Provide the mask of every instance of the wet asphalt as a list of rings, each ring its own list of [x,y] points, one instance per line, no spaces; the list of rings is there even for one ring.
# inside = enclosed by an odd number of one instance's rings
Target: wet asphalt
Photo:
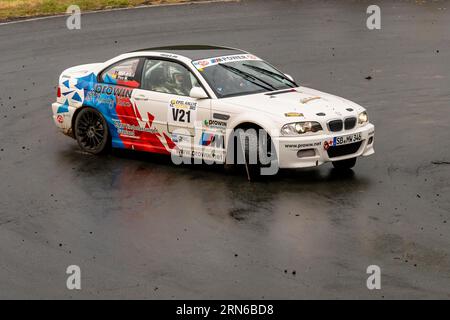
[[[0,298],[49,298],[244,299],[352,298],[361,299],[419,298],[450,298],[450,108],[450,2],[378,2],[382,11],[382,29],[371,31],[366,28],[368,2],[242,1],[238,2],[161,7],[90,14],[82,17],[82,30],[68,31],[63,17],[0,26]],[[123,52],[150,46],[191,43],[228,45],[245,49],[269,61],[304,85],[345,97],[367,107],[371,121],[376,125],[375,156],[360,159],[352,172],[338,175],[329,164],[319,168],[285,171],[267,181],[249,183],[243,176],[226,174],[221,168],[205,166],[175,166],[165,157],[117,151],[105,156],[93,156],[80,152],[75,141],[60,134],[52,123],[50,105],[55,99],[57,78],[63,69],[80,64],[103,61]],[[77,264],[82,270],[82,291],[69,291],[66,287],[66,267]],[[368,291],[366,267],[377,264],[381,269],[381,290]]]

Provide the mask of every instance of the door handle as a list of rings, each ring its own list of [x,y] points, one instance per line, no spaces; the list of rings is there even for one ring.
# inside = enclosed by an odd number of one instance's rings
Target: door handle
[[[137,95],[135,98],[135,100],[142,101],[148,101],[149,99],[144,95]]]

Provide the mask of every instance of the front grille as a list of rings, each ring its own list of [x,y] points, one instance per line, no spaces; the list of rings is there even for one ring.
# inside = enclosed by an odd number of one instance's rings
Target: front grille
[[[344,124],[345,130],[349,130],[353,129],[356,125],[356,121],[357,121],[355,117],[353,117],[345,119]]]
[[[328,127],[331,132],[335,132],[340,131],[343,129],[343,121],[341,120],[333,120],[328,123]]]
[[[355,153],[358,151],[362,143],[362,141],[360,141],[355,143],[338,146],[331,146],[327,151],[329,157],[332,158],[348,155]]]

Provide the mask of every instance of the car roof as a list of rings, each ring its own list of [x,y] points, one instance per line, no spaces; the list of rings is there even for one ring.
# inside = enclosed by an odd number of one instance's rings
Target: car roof
[[[192,60],[196,60],[210,58],[219,56],[223,56],[239,54],[246,53],[245,51],[238,49],[226,47],[209,45],[178,45],[174,46],[164,46],[149,48],[142,49],[133,51],[134,52],[157,52],[174,54],[186,57]]]

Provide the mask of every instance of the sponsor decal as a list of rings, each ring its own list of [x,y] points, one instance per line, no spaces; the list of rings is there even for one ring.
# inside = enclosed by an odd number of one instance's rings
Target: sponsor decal
[[[290,112],[283,114],[287,117],[304,117],[303,113],[293,112]]]
[[[184,134],[176,133],[172,133],[171,136],[172,141],[175,143],[182,143],[180,142],[190,143],[188,144],[192,143],[191,138],[191,136],[188,136]]]
[[[103,104],[109,107],[109,109],[113,109],[115,106],[116,101],[115,100],[113,96],[103,95],[98,93],[94,91],[88,91],[86,95],[86,101],[94,102],[95,100],[95,104],[99,105]],[[131,107],[131,102],[130,105]]]
[[[96,93],[93,91],[88,91],[86,95],[86,99],[90,101],[91,101],[98,98],[100,95]]]
[[[206,146],[220,148],[224,149],[224,136],[222,135],[209,133],[203,132],[200,141],[201,146]]]
[[[198,69],[201,69],[222,63],[226,63],[239,61],[254,60],[262,60],[257,57],[251,54],[238,54],[236,55],[222,56],[211,58],[193,61],[193,65]]]
[[[193,62],[195,67],[196,66],[198,69],[202,69],[203,72],[203,68],[208,66],[209,64],[210,66],[210,61],[208,60],[199,60],[201,61],[197,61]]]
[[[131,98],[132,94],[132,89],[125,88],[123,87],[119,87],[108,85],[99,84],[95,84],[94,89],[93,89],[96,94],[105,94],[110,96],[113,95],[119,97]]]
[[[127,81],[132,80],[133,80],[135,73],[135,72],[126,71],[120,70],[122,71],[116,70],[114,74],[113,73],[112,78],[119,80]]]
[[[211,151],[197,150],[195,149],[188,148],[186,149],[173,149],[173,154],[178,157],[179,157],[175,163],[179,162],[184,157],[196,159],[200,159],[208,161],[218,162],[219,163],[223,163],[225,159],[224,152],[216,152],[218,151],[214,149]],[[190,160],[189,158],[188,163],[191,163]]]
[[[179,57],[177,55],[171,54],[161,53],[160,56],[162,57],[164,57],[176,59]]]
[[[170,99],[169,107],[174,108],[186,109],[195,110],[197,106],[197,102],[193,101],[181,100],[176,99],[172,99],[171,101]]]
[[[320,142],[314,142],[312,143],[308,143],[290,144],[285,144],[285,148],[288,149],[297,150],[295,149],[310,148],[321,146],[322,143]]]
[[[64,121],[64,117],[62,115],[58,115],[56,119],[58,123],[62,124]]]
[[[171,99],[169,102],[168,115],[169,123],[179,122],[182,123],[192,123],[195,121],[196,115],[197,106],[197,102],[193,101],[176,99]]]
[[[127,136],[132,137],[136,136],[136,131],[141,132],[145,132],[153,134],[157,134],[158,132],[156,128],[144,127],[140,127],[139,125],[135,125],[127,123],[124,123],[119,120],[113,120],[115,126],[119,134]]]
[[[333,146],[334,143],[333,140],[328,140],[330,141],[325,141],[324,144],[324,150],[328,150],[329,148]]]
[[[227,124],[228,123],[224,121],[212,120],[204,120],[204,125],[211,128],[226,128]]]
[[[117,104],[122,107],[131,107],[133,106],[130,100],[126,99],[119,99],[121,100],[117,101]],[[113,103],[115,102],[111,99],[103,99],[106,101],[104,101],[101,99],[99,99],[99,102],[107,103],[107,101],[109,101]]]

